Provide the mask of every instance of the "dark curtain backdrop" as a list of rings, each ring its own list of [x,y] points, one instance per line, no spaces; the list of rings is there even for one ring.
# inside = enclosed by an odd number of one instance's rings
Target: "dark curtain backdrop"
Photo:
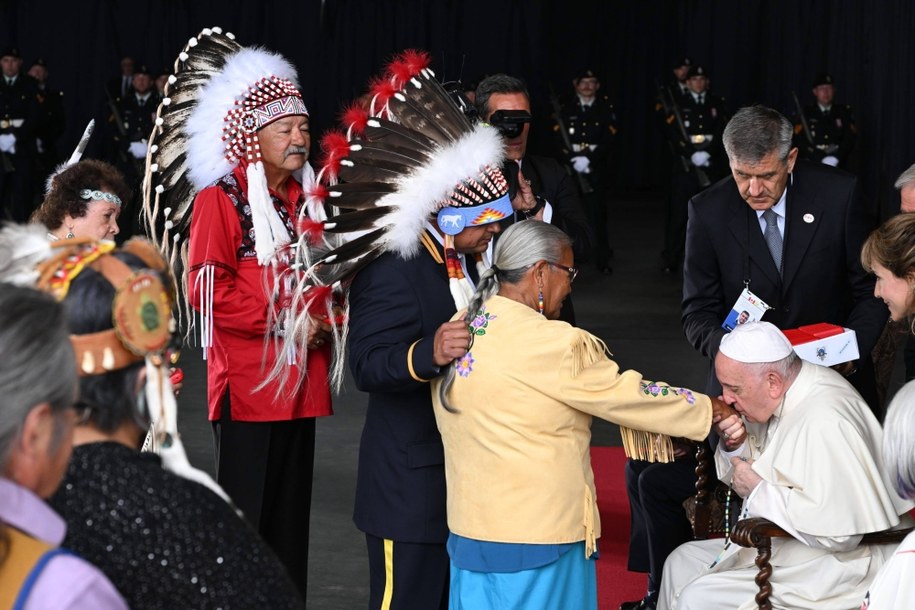
[[[297,1],[177,0],[82,0],[65,2],[34,0],[0,0],[0,45],[18,44],[27,65],[41,55],[50,65],[52,86],[67,93],[68,129],[62,148],[69,151],[87,120],[100,112],[104,82],[117,75],[120,56],[130,55],[154,69],[169,67],[183,44],[203,27],[219,25],[235,33],[242,45],[261,44],[284,54],[297,66],[316,135],[334,123],[342,105],[363,92],[366,83],[396,51],[409,47],[425,48],[433,55],[435,72],[443,80],[475,81],[482,75],[504,71],[528,80],[538,124],[531,146],[545,153],[549,87],[568,93],[575,70],[588,66],[601,76],[604,90],[617,105],[621,126],[620,187],[627,189],[656,188],[663,184],[667,170],[663,146],[653,112],[656,80],[669,78],[669,63],[682,54],[708,68],[714,90],[726,98],[731,109],[759,101],[793,115],[792,89],[809,104],[811,81],[818,72],[831,71],[837,83],[837,101],[854,105],[860,132],[856,163],[868,200],[885,217],[898,200],[891,186],[895,177],[915,160],[911,117],[915,91],[915,4],[910,0],[605,0],[301,0]]]

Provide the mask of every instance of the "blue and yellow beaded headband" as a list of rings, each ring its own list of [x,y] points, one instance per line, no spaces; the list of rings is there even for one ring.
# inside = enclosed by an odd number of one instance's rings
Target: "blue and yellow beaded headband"
[[[117,195],[96,189],[82,189],[79,193],[80,197],[85,200],[94,200],[107,201],[118,206],[122,206],[122,200]]]

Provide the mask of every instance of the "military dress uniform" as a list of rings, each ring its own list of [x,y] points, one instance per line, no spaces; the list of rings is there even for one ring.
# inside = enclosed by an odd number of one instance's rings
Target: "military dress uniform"
[[[662,254],[665,272],[675,273],[679,271],[683,261],[687,218],[687,203],[690,198],[711,184],[726,176],[729,170],[728,161],[720,138],[730,116],[724,99],[707,91],[701,94],[690,93],[679,98],[677,106],[683,125],[682,132],[674,113],[669,114],[665,120],[667,136],[675,155],[672,171],[671,191],[665,228],[665,248]],[[702,151],[708,153],[709,157],[707,166],[698,167],[692,162],[693,154]]]
[[[131,152],[131,144],[137,142],[147,142],[154,125],[156,111],[161,100],[153,87],[148,93],[147,97],[141,102],[136,92],[132,91],[116,102],[124,132],[117,128],[112,114],[112,143],[108,159],[121,171],[134,194],[133,198],[121,215],[122,228],[121,232],[124,237],[136,234],[137,228],[134,224],[136,213],[135,202],[137,202],[145,167],[145,158],[137,158]]]
[[[0,135],[10,134],[15,136],[15,152],[0,152],[0,206],[3,216],[18,222],[26,221],[32,209],[32,182],[36,155],[35,132],[38,115],[37,95],[38,91],[37,81],[29,76],[21,73],[12,79],[12,83],[0,73]]]
[[[591,104],[584,104],[580,97],[576,96],[561,105],[562,125],[555,123],[553,128],[565,163],[574,170],[572,158],[579,156],[589,159],[588,172],[577,172],[577,181],[585,210],[594,232],[593,256],[594,262],[599,268],[608,270],[607,261],[612,254],[608,233],[608,201],[613,172],[612,165],[617,140],[618,126],[616,111],[606,96],[595,96]],[[563,127],[568,135],[569,146],[559,132]]]
[[[58,142],[65,129],[65,114],[63,98],[63,92],[47,87],[43,88],[39,87],[36,99],[38,109],[37,114],[38,118],[35,132],[36,138],[37,162],[34,182],[37,186],[39,194],[43,193],[42,184],[61,160],[61,154],[58,148]]]
[[[817,104],[805,107],[803,111],[810,134],[809,140],[804,131],[804,126],[799,118],[794,122],[795,143],[802,158],[820,162],[827,156],[832,156],[838,159],[838,167],[848,169],[849,158],[856,141],[857,133],[852,106],[833,103],[827,110]]]

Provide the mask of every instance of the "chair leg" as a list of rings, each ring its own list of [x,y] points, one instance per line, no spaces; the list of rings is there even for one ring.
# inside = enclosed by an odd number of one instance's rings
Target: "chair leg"
[[[755,562],[758,570],[755,580],[759,590],[755,598],[757,604],[758,610],[773,610],[769,600],[771,593],[771,588],[770,579],[772,572],[772,568],[770,563],[771,555],[771,538],[767,537],[760,537],[756,544],[758,551]]]

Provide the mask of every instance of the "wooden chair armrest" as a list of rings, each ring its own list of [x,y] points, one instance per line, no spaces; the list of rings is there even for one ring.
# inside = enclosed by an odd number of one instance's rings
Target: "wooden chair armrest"
[[[749,548],[755,548],[760,546],[760,543],[775,537],[789,537],[790,534],[774,523],[764,518],[749,518],[738,521],[734,526],[731,533],[731,540],[738,545]]]

